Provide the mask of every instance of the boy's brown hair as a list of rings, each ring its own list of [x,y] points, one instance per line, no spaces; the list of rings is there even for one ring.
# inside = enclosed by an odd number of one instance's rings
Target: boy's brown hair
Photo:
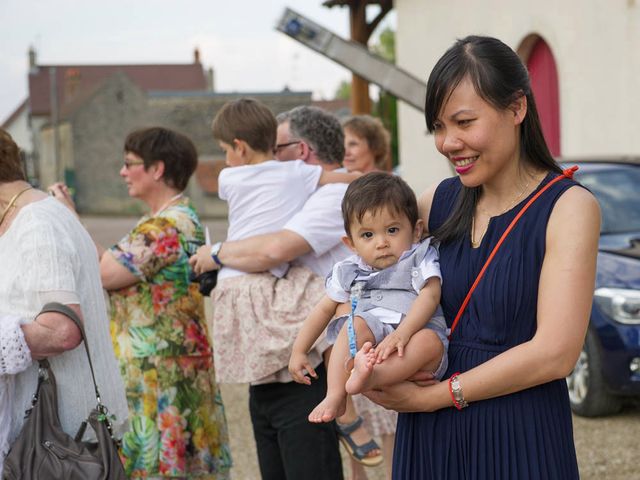
[[[354,220],[361,221],[367,212],[375,213],[386,207],[400,215],[405,215],[414,227],[419,218],[416,196],[407,183],[399,177],[386,172],[372,172],[362,176],[351,183],[347,189],[342,202],[342,209],[345,231],[350,238],[351,236],[350,226]]]
[[[233,146],[234,139],[245,141],[254,151],[272,154],[274,150],[276,142],[277,122],[271,110],[264,104],[254,99],[248,98],[243,98],[225,103],[216,115],[212,123],[212,131],[215,139]]]

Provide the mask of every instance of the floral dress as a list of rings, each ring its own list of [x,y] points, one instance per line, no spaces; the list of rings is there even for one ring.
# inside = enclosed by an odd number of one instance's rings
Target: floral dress
[[[212,347],[209,342],[204,315],[204,303],[196,283],[191,283],[188,259],[203,242],[203,232],[198,217],[188,199],[183,198],[153,216],[144,216],[132,231],[110,250],[115,259],[140,279],[138,283],[110,293],[112,338],[126,387],[131,427],[123,437],[122,452],[127,475],[133,478],[156,476],[167,477],[203,477],[215,479],[226,478],[231,464],[225,415],[221,397],[215,380]]]

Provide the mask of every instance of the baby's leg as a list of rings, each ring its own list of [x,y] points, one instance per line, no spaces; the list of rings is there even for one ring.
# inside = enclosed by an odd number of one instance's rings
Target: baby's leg
[[[405,380],[419,370],[435,371],[440,363],[444,349],[442,342],[434,331],[429,329],[422,329],[413,335],[405,347],[403,357],[399,357],[396,352],[380,364],[371,364],[373,353],[372,345],[364,345],[357,355],[353,374],[346,383],[346,391],[350,394],[355,394],[375,388],[393,384]]]
[[[340,416],[344,413],[346,397],[345,384],[350,373],[345,368],[345,360],[350,359],[347,331],[347,326],[346,322],[339,334],[333,347],[330,355],[327,374],[327,394],[324,400],[313,409],[308,418],[310,422],[315,423],[329,422]],[[359,343],[373,340],[373,336],[363,319],[359,317],[355,317],[354,325],[356,332],[356,337]]]

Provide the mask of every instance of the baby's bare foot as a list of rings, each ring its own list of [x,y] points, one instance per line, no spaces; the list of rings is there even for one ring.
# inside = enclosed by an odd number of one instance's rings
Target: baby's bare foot
[[[327,423],[343,415],[346,409],[346,396],[342,395],[343,396],[328,396],[321,402],[314,409],[308,416],[308,420],[313,423]]]
[[[368,381],[370,378],[376,361],[374,349],[371,342],[365,342],[361,349],[357,353],[354,360],[354,367],[348,380],[345,385],[346,392],[350,394],[356,394],[368,390]]]

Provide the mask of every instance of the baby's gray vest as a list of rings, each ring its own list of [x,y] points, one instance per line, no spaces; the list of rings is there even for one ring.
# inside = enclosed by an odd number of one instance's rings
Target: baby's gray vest
[[[412,254],[380,272],[366,281],[360,298],[356,307],[355,314],[357,315],[377,307],[389,309],[406,315],[417,296],[413,283],[418,281],[422,283],[421,273],[419,265],[431,243],[429,239],[420,244]],[[354,263],[341,271],[340,284],[346,287],[352,286],[358,274],[358,267]]]

